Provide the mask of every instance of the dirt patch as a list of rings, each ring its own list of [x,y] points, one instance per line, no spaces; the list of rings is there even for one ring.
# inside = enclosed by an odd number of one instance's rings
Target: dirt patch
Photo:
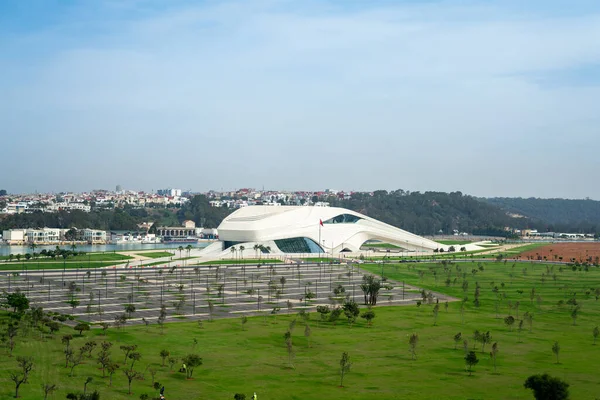
[[[570,262],[574,261],[596,263],[600,261],[600,243],[559,243],[551,244],[532,250],[521,253],[518,257],[519,259],[538,260],[559,261]]]

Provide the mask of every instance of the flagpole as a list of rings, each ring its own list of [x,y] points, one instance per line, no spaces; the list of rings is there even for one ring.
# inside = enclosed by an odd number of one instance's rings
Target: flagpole
[[[323,251],[321,243],[321,229],[322,225],[321,224],[321,220],[319,223],[319,248],[321,249],[320,253],[324,252]]]

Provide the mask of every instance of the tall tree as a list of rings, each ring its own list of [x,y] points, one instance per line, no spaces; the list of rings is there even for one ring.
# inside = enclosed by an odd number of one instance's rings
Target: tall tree
[[[202,365],[203,364],[203,360],[202,359],[199,355],[195,354],[189,354],[183,358],[183,363],[186,364],[186,375],[187,379],[191,379],[195,368]]]
[[[470,376],[472,372],[472,367],[476,365],[479,361],[475,352],[473,351],[469,351],[469,353],[465,356],[465,360],[466,368],[468,371]]]
[[[352,364],[350,360],[349,356],[347,352],[343,352],[339,363],[340,365],[340,387],[343,387],[343,381],[346,373],[349,372]]]
[[[555,363],[559,364],[559,360],[560,346],[558,342],[556,341],[555,341],[552,347],[552,352],[555,354],[557,362]]]
[[[549,376],[547,373],[542,375],[533,375],[527,378],[524,384],[524,387],[533,391],[535,400],[569,400],[569,384],[559,378]]]
[[[417,356],[417,348],[419,339],[418,334],[414,333],[410,335],[409,340],[409,347],[411,355],[412,360],[415,360]]]
[[[495,342],[494,344],[493,342],[491,353],[490,351],[490,356],[493,362],[494,372],[496,372],[496,363],[497,355],[499,351],[497,342]]]

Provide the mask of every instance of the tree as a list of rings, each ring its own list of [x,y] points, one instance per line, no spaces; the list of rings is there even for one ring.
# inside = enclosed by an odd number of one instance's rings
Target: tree
[[[187,377],[188,379],[192,379],[192,375],[195,368],[203,364],[203,360],[202,359],[199,355],[195,354],[189,354],[183,358],[183,363],[186,364],[186,371]]]
[[[468,370],[469,374],[470,377],[472,372],[472,367],[476,365],[479,361],[475,352],[473,351],[469,351],[469,353],[464,357],[466,365],[466,369]]]
[[[556,363],[559,364],[559,360],[560,346],[558,342],[556,341],[555,341],[552,347],[552,351],[555,355],[557,360]]]
[[[569,384],[558,378],[552,377],[547,374],[541,375],[533,375],[527,378],[524,384],[525,388],[533,390],[535,400],[569,400],[569,394],[568,390]]]
[[[8,344],[10,352],[8,356],[12,357],[13,350],[15,346],[15,337],[17,336],[18,330],[19,329],[17,324],[16,322],[14,323],[9,323],[7,327],[6,335],[8,336]]]
[[[84,383],[84,387],[83,394],[85,397],[87,389],[87,385],[93,381],[93,377],[87,377]]]
[[[293,345],[291,332],[289,329],[284,335],[284,340],[286,345],[286,349],[288,354],[288,361],[292,369],[295,369],[293,362],[293,359],[295,354],[293,349]]]
[[[18,392],[20,385],[24,383],[28,383],[28,378],[29,374],[33,368],[33,357],[26,357],[18,356],[17,361],[20,371],[15,373],[10,373],[10,379],[14,382],[15,386],[15,398],[18,398]]]
[[[103,335],[107,336],[106,335],[106,332],[110,326],[110,324],[105,322],[101,323],[100,322],[101,329],[102,327]]]
[[[14,313],[22,313],[29,308],[29,300],[24,294],[19,291],[15,291],[17,292],[6,294],[6,300],[1,304],[5,307],[12,307]]]
[[[164,332],[164,325],[166,318],[167,314],[166,307],[164,304],[160,306],[162,307],[161,308],[159,314],[159,316],[157,320],[157,324],[159,325],[161,330],[161,334],[165,333]]]
[[[509,328],[511,332],[512,330],[512,326],[513,326],[515,322],[515,318],[512,316],[508,316],[504,318],[504,322]]]
[[[85,331],[89,331],[90,329],[90,325],[86,323],[77,323],[79,324],[75,325],[73,329],[77,331],[79,331],[79,335],[82,336],[82,332]]]
[[[133,369],[135,362],[140,360],[141,358],[141,354],[138,352],[133,352],[129,354],[128,358],[132,360],[132,362],[130,366],[130,370],[134,370]]]
[[[246,316],[242,316],[241,319],[242,331],[244,331],[244,326],[247,322],[247,320],[248,320]]]
[[[357,303],[351,300],[344,302],[343,309],[343,311],[348,320],[350,327],[356,320],[356,319],[360,313],[360,311]],[[364,317],[364,312],[363,315]]]
[[[376,305],[379,292],[382,286],[381,281],[375,279],[374,275],[364,275],[360,287],[363,292],[365,305],[375,306]]]
[[[437,320],[439,312],[439,303],[436,303],[433,309],[434,321],[434,326],[438,325],[437,324]]]
[[[369,310],[366,310],[362,313],[361,318],[364,318],[367,322],[367,326],[370,327],[372,323],[372,321],[375,317],[375,312],[371,309],[367,309]]]
[[[70,363],[70,372],[69,376],[73,377],[74,368],[82,363],[83,357],[83,356],[87,350],[86,346],[81,346],[78,351],[77,354],[70,350],[66,352],[65,353],[67,357],[67,367]]]
[[[246,396],[245,394],[237,393],[234,396],[234,400],[246,400]]]
[[[131,394],[131,383],[133,380],[134,379],[141,378],[141,375],[136,371],[131,370],[133,369],[126,369],[122,371],[126,377],[128,381],[128,394]]]
[[[458,343],[460,343],[462,340],[462,334],[463,333],[459,332],[455,335],[454,336],[454,341],[455,345],[454,349],[456,350]]]
[[[304,335],[307,339],[308,346],[309,348],[311,347],[310,343],[311,329],[308,323],[306,324],[305,325]]]
[[[173,371],[173,366],[177,363],[177,359],[173,357],[169,357],[168,360],[167,359],[170,369],[170,371]]]
[[[345,374],[350,370],[352,364],[350,361],[349,356],[347,352],[343,352],[340,361],[340,374],[341,378],[340,383],[340,387],[343,387],[343,382]]]
[[[482,344],[482,353],[485,352],[485,345],[491,342],[491,335],[489,331],[486,332],[481,334],[480,337],[480,341]]]
[[[101,366],[103,374],[103,377],[105,377],[105,371],[107,367],[111,362],[110,356],[110,352],[109,351],[112,346],[112,342],[106,342],[106,341],[101,343],[101,349],[99,353],[98,354],[97,360],[98,362]]]
[[[496,341],[492,346],[492,349],[490,353],[490,356],[492,360],[494,369],[494,372],[496,372],[496,361],[497,355],[499,351],[498,346]]]
[[[70,348],[70,343],[73,338],[73,336],[69,334],[67,335],[63,335],[61,339],[62,344],[65,344],[66,348],[65,350],[69,350]]]
[[[573,321],[573,325],[576,325],[576,321],[580,310],[580,306],[578,305],[574,307],[573,308],[571,312],[571,317]]]
[[[323,306],[317,306],[317,311],[320,315],[321,317],[321,321],[326,321],[328,317],[326,316],[330,313],[330,309],[329,306],[325,305]]]
[[[42,384],[41,385],[42,389],[44,392],[44,400],[47,400],[49,394],[51,394],[58,389],[57,385],[56,384],[44,383]]]
[[[126,364],[128,359],[129,355],[137,349],[137,345],[121,345],[120,348],[124,353],[125,357],[124,358],[124,364]]]
[[[411,355],[412,360],[416,360],[416,356],[417,356],[416,352],[418,344],[419,339],[417,334],[415,333],[414,333],[410,335],[409,340],[409,347]]]
[[[168,350],[164,349],[160,351],[160,356],[162,360],[162,367],[166,366],[165,365],[165,360],[170,356],[170,352]]]
[[[598,337],[600,334],[600,330],[598,326],[595,326],[592,333],[593,333],[593,343],[595,346]]]
[[[119,364],[115,363],[109,363],[107,366],[107,371],[109,375],[109,387],[112,386],[112,377],[116,371],[119,367]]]
[[[128,318],[131,318],[133,313],[137,310],[136,309],[135,305],[131,304],[126,304],[128,305],[125,305],[124,309],[127,314]]]

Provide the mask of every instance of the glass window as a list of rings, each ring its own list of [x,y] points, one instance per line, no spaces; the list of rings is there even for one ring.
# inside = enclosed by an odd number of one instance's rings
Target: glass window
[[[304,237],[295,237],[297,238],[292,238],[275,240],[276,245],[282,252],[287,253],[324,253],[323,249],[315,242],[312,239]]]
[[[323,222],[323,224],[329,224],[348,223],[354,223],[363,218],[348,214],[341,214],[337,216]]]

